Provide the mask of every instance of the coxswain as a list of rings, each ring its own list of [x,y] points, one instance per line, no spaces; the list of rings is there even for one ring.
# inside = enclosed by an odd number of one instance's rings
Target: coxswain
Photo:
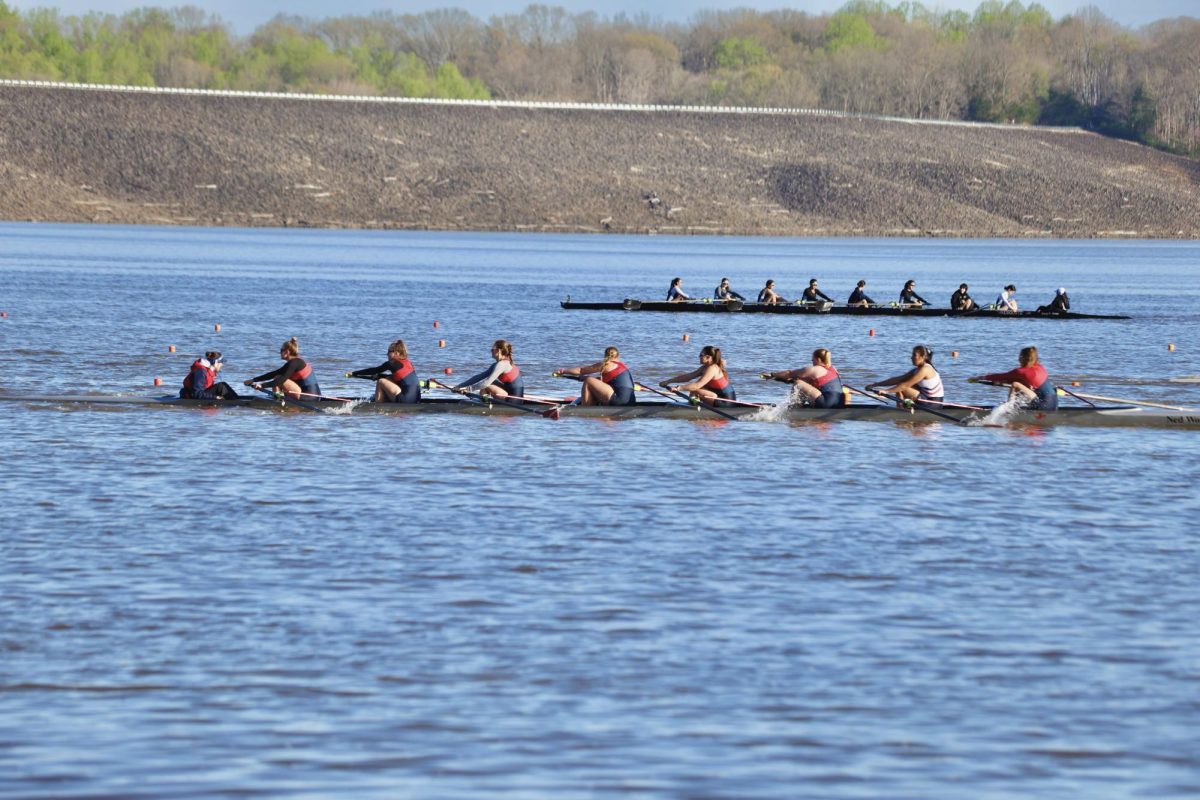
[[[722,278],[718,286],[714,291],[714,299],[721,300],[740,300],[744,301],[744,297],[732,289],[728,278]]]
[[[804,290],[801,300],[805,303],[820,303],[827,302],[831,303],[834,301],[818,288],[818,282],[816,278],[812,278],[809,282],[808,287]]]
[[[1037,347],[1029,346],[1020,350],[1019,357],[1020,367],[1004,373],[997,373],[976,376],[968,379],[971,383],[984,382],[1009,386],[1009,400],[1018,399],[1028,408],[1040,410],[1056,410],[1058,403],[1056,386],[1048,379],[1047,370],[1039,361]]]
[[[721,406],[730,406],[725,400],[736,400],[736,393],[730,383],[725,362],[719,348],[708,345],[702,348],[699,357],[700,367],[690,372],[661,381],[659,385],[667,390],[693,393],[706,405]],[[671,384],[682,384],[673,388]]]
[[[868,307],[875,304],[873,300],[865,294],[865,286],[867,285],[865,280],[859,280],[855,288],[851,293],[847,301],[847,306],[851,306]]]
[[[944,389],[941,377],[933,365],[933,351],[924,345],[918,345],[912,348],[911,359],[913,368],[901,375],[868,384],[865,388],[883,394],[896,394],[898,405],[907,405],[906,401],[921,405],[941,406],[944,400]]]
[[[1049,304],[1038,308],[1037,312],[1043,314],[1055,314],[1068,312],[1070,308],[1070,301],[1065,288],[1058,288],[1055,296]]]
[[[666,302],[680,302],[692,300],[690,296],[683,292],[681,288],[682,282],[682,277],[676,277],[671,281],[666,298]]]
[[[379,366],[345,373],[346,377],[363,378],[376,380],[374,402],[412,404],[419,403],[421,398],[420,381],[409,358],[406,345],[403,340],[397,340],[388,347],[388,360]]]
[[[283,366],[270,372],[245,381],[245,385],[261,388],[262,383],[270,380],[273,391],[295,398],[302,396],[319,397],[321,393],[311,365],[304,359],[300,357],[300,347],[296,337],[291,337],[280,348],[280,358],[286,362]]]
[[[217,383],[216,378],[223,365],[222,354],[217,351],[209,351],[194,361],[179,393],[180,397],[186,399],[211,400],[238,399],[238,395],[229,384],[223,381]]]
[[[974,300],[970,297],[967,283],[962,283],[958,289],[951,295],[950,302],[951,309],[957,311],[969,311],[977,309],[978,307]]]
[[[833,367],[830,351],[824,348],[819,348],[813,351],[811,365],[800,369],[775,371],[762,374],[764,378],[793,384],[803,395],[807,405],[817,408],[836,408],[845,407],[849,401],[837,370]]]
[[[618,348],[610,346],[605,349],[602,361],[597,363],[565,368],[556,371],[555,375],[579,376],[583,378],[580,405],[591,406],[626,406],[635,404],[635,384],[630,371],[620,359]]]
[[[791,302],[784,298],[775,291],[775,280],[767,280],[764,288],[760,291],[757,301],[760,304],[770,305],[785,304]]]
[[[1018,304],[1014,296],[1017,290],[1015,285],[1009,284],[1003,290],[997,298],[994,305],[996,309],[1002,312],[1016,313],[1019,309]]]
[[[903,306],[922,306],[929,303],[915,291],[915,280],[909,279],[904,285],[899,297],[899,303]]]
[[[524,397],[524,385],[520,370],[513,358],[513,345],[509,342],[502,339],[494,342],[491,352],[494,362],[492,366],[452,387],[457,391],[476,390],[479,394],[500,399],[508,397]]]

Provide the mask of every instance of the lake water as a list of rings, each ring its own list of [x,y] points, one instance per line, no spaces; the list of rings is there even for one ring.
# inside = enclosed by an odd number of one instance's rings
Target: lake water
[[[1200,790],[1199,434],[1181,430],[999,429],[869,423],[810,424],[273,413],[241,410],[0,405],[0,797],[930,798],[1198,797]],[[1095,394],[1200,404],[1200,243],[753,239],[174,229],[0,224],[0,393],[174,392],[197,352],[221,349],[231,381],[275,368],[279,343],[296,334],[327,393],[366,393],[371,385],[336,376],[384,361],[387,342],[403,337],[423,374],[482,370],[492,339],[511,338],[531,388],[561,393],[553,368],[593,361],[613,343],[643,381],[692,369],[700,344],[722,346],[741,398],[776,400],[784,389],[754,379],[759,370],[803,366],[813,347],[828,346],[851,384],[904,371],[912,344],[933,346],[952,400],[998,400],[997,390],[964,383],[965,376],[1014,366],[1018,348],[1036,343],[1054,376]],[[977,320],[643,314],[561,311],[557,301],[659,297],[677,274],[693,294],[708,294],[723,275],[749,297],[770,277],[791,297],[813,276],[839,301],[861,277],[875,300],[893,300],[905,278],[939,305],[962,280],[986,303],[1009,281],[1027,308],[1068,287],[1075,310],[1133,315],[1130,321]]]

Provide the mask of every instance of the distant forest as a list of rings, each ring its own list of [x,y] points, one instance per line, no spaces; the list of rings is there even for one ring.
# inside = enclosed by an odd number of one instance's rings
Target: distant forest
[[[747,10],[701,12],[686,23],[667,23],[649,16],[571,14],[559,6],[530,5],[522,13],[481,20],[462,10],[447,9],[415,14],[381,13],[314,20],[281,15],[241,38],[219,19],[191,6],[67,17],[46,8],[19,14],[0,0],[0,77],[153,86],[419,97],[818,108],[904,117],[1078,126],[1194,157],[1200,155],[1200,20],[1180,17],[1130,31],[1091,8],[1056,21],[1041,5],[987,0],[974,13],[933,11],[919,3],[853,0],[833,14]]]

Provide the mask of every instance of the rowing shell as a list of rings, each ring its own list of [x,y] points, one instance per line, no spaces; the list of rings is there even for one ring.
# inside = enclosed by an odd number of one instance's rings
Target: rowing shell
[[[514,404],[494,404],[428,397],[417,404],[376,403],[365,400],[348,402],[325,400],[306,401],[303,407],[266,398],[249,397],[215,402],[180,398],[176,396],[61,395],[0,395],[0,401],[38,405],[120,405],[142,407],[208,408],[221,407],[266,410],[322,411],[353,414],[382,413],[390,414],[445,413],[485,416],[521,416],[524,410]],[[1133,406],[1092,407],[1061,407],[1055,411],[1021,411],[985,421],[990,425],[1035,426],[1071,426],[1200,429],[1200,411],[1171,411]],[[904,423],[931,423],[960,422],[968,425],[983,424],[988,412],[946,407],[933,414],[917,409],[911,410],[882,405],[854,405],[837,409],[796,407],[771,418],[797,422],[867,421]],[[640,402],[630,406],[560,406],[561,417],[608,419],[657,418],[721,421],[709,409],[680,403]],[[769,411],[746,407],[721,408],[724,413],[742,420],[754,420],[757,414],[765,419]],[[529,405],[531,409],[545,409],[546,405]]]
[[[1026,319],[1031,318],[1069,320],[1084,319],[1131,319],[1127,316],[1055,312],[1040,313],[1034,310],[1007,312],[994,309],[978,309],[964,311],[926,306],[877,305],[868,307],[856,306],[838,306],[828,302],[780,304],[771,305],[731,300],[696,301],[690,302],[645,301],[627,299],[622,302],[582,302],[567,300],[560,303],[562,308],[572,310],[617,310],[634,311],[715,313],[813,314],[864,316],[913,317],[1003,318]]]

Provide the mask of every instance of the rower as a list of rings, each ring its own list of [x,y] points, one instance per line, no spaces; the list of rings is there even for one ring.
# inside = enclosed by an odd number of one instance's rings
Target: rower
[[[635,387],[632,375],[624,363],[619,360],[620,355],[617,348],[610,346],[605,349],[602,361],[597,363],[566,368],[556,371],[556,375],[584,376],[580,404],[586,406],[626,406],[635,404]],[[600,377],[591,377],[598,373]]]
[[[763,374],[764,378],[793,384],[804,396],[805,404],[817,408],[839,408],[848,405],[848,390],[844,389],[838,371],[833,367],[830,351],[824,348],[819,348],[813,351],[811,365],[800,369],[776,371]]]
[[[829,297],[818,288],[818,282],[816,278],[811,278],[807,287],[804,291],[801,300],[805,303],[814,303],[833,302],[832,298]]]
[[[1069,311],[1070,307],[1070,301],[1065,288],[1058,288],[1055,296],[1048,305],[1038,307],[1037,312],[1042,314],[1049,313],[1064,313]]]
[[[919,406],[927,404],[940,407],[944,399],[944,387],[940,376],[933,364],[933,351],[924,345],[913,346],[911,355],[912,369],[901,375],[868,384],[865,389],[874,390],[880,394],[896,394],[898,405],[906,405],[909,401]]]
[[[346,377],[373,379],[376,381],[373,401],[377,403],[386,402],[411,404],[421,402],[420,381],[409,358],[406,345],[403,340],[396,340],[388,348],[388,360],[378,366],[345,373]]]
[[[238,395],[229,384],[223,381],[219,382],[215,380],[223,365],[222,354],[217,351],[209,351],[193,362],[178,395],[184,399],[213,400],[238,399]]]
[[[790,303],[774,290],[775,280],[767,280],[764,288],[760,291],[757,301],[760,304],[770,305],[785,304]]]
[[[961,311],[969,311],[977,309],[978,307],[974,300],[970,297],[967,283],[962,283],[958,289],[951,295],[950,302],[950,306],[952,310]]]
[[[706,404],[718,407],[733,405],[723,401],[736,399],[736,393],[730,383],[725,362],[719,348],[707,344],[700,352],[699,361],[701,366],[693,371],[670,378],[660,382],[660,386],[670,391],[689,392],[693,394]],[[670,385],[676,383],[683,383],[675,388]]]
[[[520,370],[513,359],[513,347],[510,342],[501,339],[494,342],[491,352],[494,362],[492,366],[456,385],[453,389],[457,391],[476,390],[479,394],[500,399],[511,397],[524,397],[524,385]]]
[[[1004,373],[998,373],[976,376],[968,379],[971,383],[986,382],[1010,386],[1009,400],[1018,400],[1029,409],[1040,410],[1056,410],[1058,403],[1056,386],[1049,380],[1045,367],[1040,363],[1037,348],[1032,345],[1021,349],[1019,356],[1020,367]]]
[[[285,394],[293,398],[298,398],[303,395],[320,397],[320,389],[310,364],[300,356],[300,347],[296,337],[292,337],[280,348],[280,358],[286,362],[282,367],[244,382],[245,385],[261,388],[260,384],[268,380],[272,381],[272,388],[275,392]]]
[[[929,303],[915,291],[915,280],[909,279],[904,285],[899,297],[899,301],[902,306],[914,306],[919,307]]]
[[[847,301],[847,306],[855,306],[868,307],[875,304],[874,301],[865,294],[865,286],[867,285],[865,280],[859,280]]]
[[[744,301],[745,298],[731,288],[729,278],[722,278],[718,286],[714,291],[714,299],[721,300],[740,300]]]
[[[685,294],[681,289],[682,281],[682,277],[675,277],[671,282],[666,298],[666,302],[679,302],[688,301],[692,299],[689,295]]]
[[[1019,310],[1018,304],[1014,296],[1017,290],[1015,285],[1009,284],[1004,289],[997,298],[994,304],[997,310],[1003,312],[1014,313]]]

